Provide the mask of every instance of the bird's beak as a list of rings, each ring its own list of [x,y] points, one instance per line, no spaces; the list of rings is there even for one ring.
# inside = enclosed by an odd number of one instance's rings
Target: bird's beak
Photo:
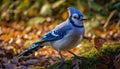
[[[80,18],[80,22],[81,21],[87,20],[87,19],[83,17],[84,18]]]
[[[81,20],[84,21],[82,20],[87,20],[87,19],[83,17]]]

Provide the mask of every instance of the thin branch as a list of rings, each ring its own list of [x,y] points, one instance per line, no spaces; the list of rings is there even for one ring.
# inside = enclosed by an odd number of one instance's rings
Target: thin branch
[[[110,14],[103,28],[106,30],[106,28],[108,25],[110,20],[117,11],[118,10],[113,10]]]

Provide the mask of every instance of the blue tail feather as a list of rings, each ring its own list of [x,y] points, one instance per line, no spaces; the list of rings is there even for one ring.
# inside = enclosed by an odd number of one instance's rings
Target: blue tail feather
[[[40,45],[44,42],[36,42],[38,43],[34,43],[33,46],[32,46],[28,49],[23,52],[17,56],[17,57],[30,55],[31,54],[43,47],[43,46]]]

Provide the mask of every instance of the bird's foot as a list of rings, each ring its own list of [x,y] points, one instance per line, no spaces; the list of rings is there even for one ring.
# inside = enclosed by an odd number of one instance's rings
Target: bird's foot
[[[65,62],[63,62],[55,68],[53,69],[64,69],[64,67],[69,65],[69,63]]]

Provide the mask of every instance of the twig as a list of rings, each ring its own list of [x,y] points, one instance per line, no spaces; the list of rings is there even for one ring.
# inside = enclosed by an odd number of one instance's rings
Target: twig
[[[116,26],[116,27],[120,27],[120,20],[118,20],[118,22]]]
[[[106,29],[107,25],[108,27],[109,22],[112,17],[116,12],[118,10],[113,10],[110,14],[103,28],[104,28],[105,31]]]

